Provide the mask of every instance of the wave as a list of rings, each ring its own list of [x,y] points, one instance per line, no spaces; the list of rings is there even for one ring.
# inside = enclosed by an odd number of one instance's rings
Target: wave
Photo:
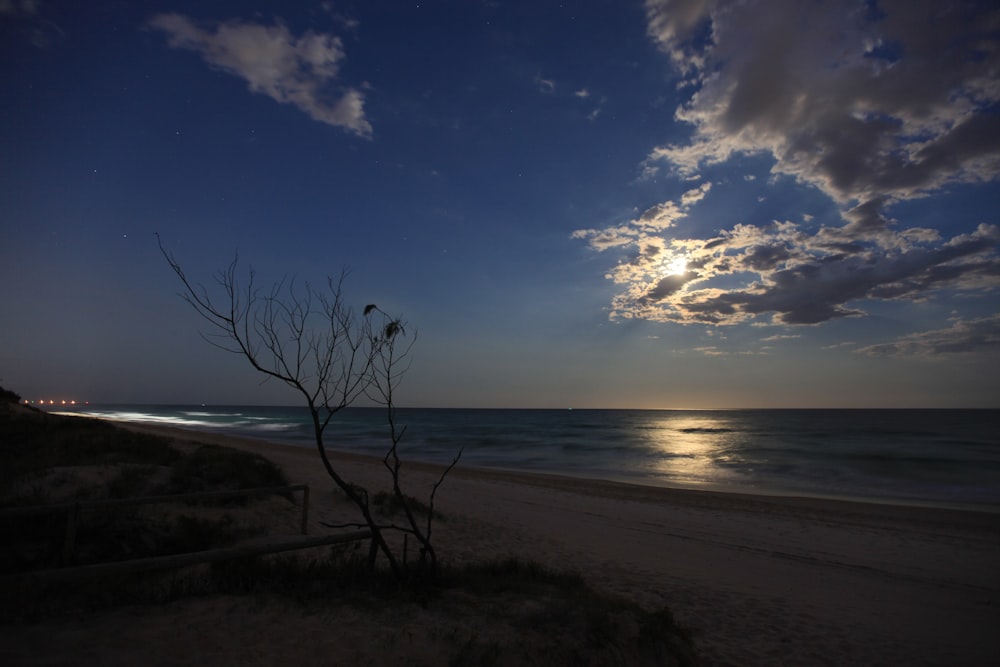
[[[225,425],[202,419],[193,419],[167,414],[153,414],[145,412],[113,411],[105,411],[93,412],[81,411],[77,412],[56,413],[77,416],[91,417],[113,421],[122,421],[146,423],[151,423],[202,428],[212,428]]]
[[[253,431],[262,431],[275,432],[301,430],[304,428],[304,424],[292,423],[262,423],[246,422],[241,424],[234,424],[234,426],[238,426],[249,429]]]
[[[242,417],[243,413],[232,413],[210,412],[184,411],[181,413],[183,414],[196,417]]]
[[[679,432],[688,434],[697,433],[732,433],[740,431],[737,429],[722,427],[689,427],[678,429]]]

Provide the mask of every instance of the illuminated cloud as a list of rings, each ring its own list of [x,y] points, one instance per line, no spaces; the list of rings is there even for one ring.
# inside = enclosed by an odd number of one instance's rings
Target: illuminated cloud
[[[681,199],[681,204],[684,208],[688,208],[693,205],[701,201],[707,195],[710,190],[712,185],[710,182],[706,182],[696,189],[690,190],[684,193]]]
[[[773,171],[814,185],[841,203],[877,204],[870,212],[869,221],[877,220],[877,209],[898,200],[918,196],[949,183],[991,180],[1000,172],[1000,118],[993,109],[1000,100],[1000,85],[996,76],[1000,49],[994,30],[1000,15],[988,2],[956,5],[898,0],[869,5],[848,0],[819,3],[790,3],[780,12],[763,12],[756,4],[723,0],[646,0],[650,34],[697,90],[676,112],[676,117],[696,130],[690,142],[657,147],[649,155],[650,165],[664,164],[679,175],[697,174],[700,168],[744,154],[768,154],[776,160]]]
[[[614,250],[624,256],[606,275],[622,288],[611,303],[610,317],[690,324],[729,325],[742,323],[812,325],[838,318],[863,316],[874,300],[924,300],[940,290],[979,291],[1000,287],[1000,231],[994,224],[980,224],[975,231],[945,239],[939,230],[903,225],[888,213],[901,201],[928,196],[947,185],[994,181],[1000,173],[1000,78],[1000,44],[990,27],[1000,23],[1000,13],[984,3],[956,6],[922,2],[882,1],[877,6],[845,0],[823,3],[789,3],[781,13],[763,12],[757,4],[724,0],[647,0],[648,33],[669,57],[688,96],[674,117],[694,130],[688,140],[652,148],[642,168],[646,177],[666,171],[682,179],[700,179],[703,169],[745,156],[761,155],[773,160],[772,173],[817,188],[841,209],[842,224],[816,227],[809,215],[765,225],[725,224],[706,239],[677,236],[678,225],[711,192],[709,183],[649,209],[636,220],[598,230],[581,230],[573,234],[598,251]],[[684,259],[684,272],[667,269],[679,256]]]
[[[628,224],[601,230],[581,230],[573,233],[574,238],[586,240],[595,251],[618,249],[628,254],[606,276],[624,289],[612,300],[611,317],[691,324],[730,325],[753,321],[768,324],[817,324],[836,318],[865,315],[861,305],[864,301],[902,299],[921,300],[938,289],[975,290],[996,286],[1000,275],[1000,228],[983,224],[973,233],[957,236],[943,243],[931,243],[937,238],[905,230],[894,234],[891,243],[884,238],[846,243],[825,226],[810,235],[791,222],[776,222],[767,226],[737,225],[711,239],[670,238],[669,228],[688,214],[683,204],[662,203]],[[677,257],[684,257],[685,270],[679,273],[669,270]]]
[[[959,319],[951,327],[902,337],[892,342],[864,347],[856,351],[871,356],[922,356],[931,357],[985,351],[1000,353],[1000,314],[985,318],[966,320]]]
[[[364,115],[364,95],[351,87],[336,94],[331,90],[345,54],[339,37],[309,31],[299,37],[294,36],[283,24],[267,25],[230,21],[203,27],[180,14],[160,14],[151,19],[148,26],[166,33],[170,47],[198,52],[210,66],[244,79],[252,92],[264,94],[279,102],[294,105],[315,120],[348,130],[359,136],[370,137],[373,130]]]
[[[766,337],[761,339],[761,342],[775,342],[783,340],[797,339],[801,337],[798,335],[781,335],[779,334]]]

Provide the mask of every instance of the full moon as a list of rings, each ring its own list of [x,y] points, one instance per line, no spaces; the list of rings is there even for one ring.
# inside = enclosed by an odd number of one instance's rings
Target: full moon
[[[667,263],[665,268],[668,275],[681,275],[685,273],[687,269],[687,259],[682,256],[674,257],[670,262]]]

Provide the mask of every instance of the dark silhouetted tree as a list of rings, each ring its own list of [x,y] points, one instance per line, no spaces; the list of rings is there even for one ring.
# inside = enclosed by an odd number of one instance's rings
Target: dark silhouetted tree
[[[415,538],[420,548],[420,564],[433,574],[438,561],[431,541],[434,499],[438,489],[461,455],[460,451],[431,489],[426,520],[418,521],[411,498],[403,492],[398,446],[406,429],[397,425],[394,392],[407,368],[415,337],[406,338],[405,323],[372,304],[366,305],[360,318],[345,304],[342,290],[346,274],[328,280],[324,291],[307,284],[285,279],[265,289],[257,286],[255,271],[249,267],[243,285],[238,278],[238,256],[216,276],[216,298],[201,284],[192,283],[157,235],[160,251],[183,285],[182,297],[211,327],[201,335],[212,345],[244,357],[254,369],[289,386],[303,399],[310,413],[315,444],[326,473],[359,510],[364,521],[349,525],[366,526],[372,533],[371,563],[382,552],[394,576],[403,577],[408,564],[391,549],[384,536],[387,530],[400,531]],[[365,396],[386,409],[390,441],[383,463],[391,475],[394,504],[402,510],[405,524],[383,523],[375,518],[368,491],[344,478],[336,468],[323,438],[334,414]]]

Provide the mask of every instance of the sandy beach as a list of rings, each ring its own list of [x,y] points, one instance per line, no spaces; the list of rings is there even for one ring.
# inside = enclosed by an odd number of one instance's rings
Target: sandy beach
[[[698,653],[706,665],[1000,665],[1000,514],[800,498],[785,498],[657,488],[556,476],[457,467],[438,493],[437,506],[447,519],[434,524],[439,557],[452,562],[514,556],[581,573],[597,587],[652,608],[665,605],[693,632]],[[279,664],[293,651],[298,664],[379,664],[377,652],[350,653],[350,623],[236,598],[183,600],[158,607],[111,611],[18,629],[18,652],[12,652],[11,628],[1,629],[0,646],[11,659],[32,656],[31,664],[63,664],[69,655],[79,664],[124,664],[138,646],[153,664]],[[136,428],[253,450],[282,465],[291,481],[312,486],[310,534],[330,532],[320,524],[350,520],[349,508],[334,492],[313,449],[146,426]],[[345,477],[377,490],[389,481],[380,461],[343,453],[336,458]],[[406,493],[423,498],[440,471],[436,466],[412,463],[406,467]]]

